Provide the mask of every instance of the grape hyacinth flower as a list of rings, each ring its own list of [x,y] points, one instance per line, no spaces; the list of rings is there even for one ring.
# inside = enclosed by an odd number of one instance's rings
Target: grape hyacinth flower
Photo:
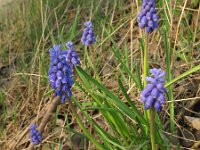
[[[33,123],[30,127],[30,138],[31,142],[35,144],[36,145],[37,145],[43,140],[42,136],[37,129],[37,126],[34,124]]]
[[[165,97],[164,95],[166,91],[165,86],[164,88],[165,78],[165,72],[160,69],[159,69],[153,68],[155,69],[151,69],[150,72],[152,76],[153,77],[146,77],[146,81],[149,82],[146,86],[144,90],[141,93],[141,100],[144,104],[144,108],[147,109],[151,108],[149,107],[154,107],[156,111],[161,111],[162,109],[162,105],[165,101]]]
[[[155,9],[156,4],[155,0],[143,0],[143,2],[142,6],[141,11],[138,16],[138,22],[141,29],[142,29],[146,28],[146,32],[149,33],[150,33],[154,30],[158,28],[158,24],[159,16],[158,18],[156,7]]]
[[[75,50],[74,49],[73,42],[70,41],[66,43],[66,47],[68,48],[67,53],[68,54],[64,55],[71,68],[74,69],[74,65],[76,65],[80,64],[79,57]]]
[[[50,54],[50,67],[48,73],[48,80],[51,84],[52,89],[56,90],[55,91],[55,96],[60,96],[61,98],[61,102],[64,103],[66,99],[66,98],[70,98],[72,95],[71,88],[74,82],[73,79],[73,74],[72,69],[69,64],[65,57],[66,54],[67,56],[67,50],[65,50],[61,51],[61,45],[55,45],[49,50]]]
[[[81,40],[84,45],[89,46],[94,43],[96,42],[95,34],[94,34],[92,22],[88,21],[89,22],[85,22],[84,26],[85,24],[85,30],[84,28],[82,36]]]

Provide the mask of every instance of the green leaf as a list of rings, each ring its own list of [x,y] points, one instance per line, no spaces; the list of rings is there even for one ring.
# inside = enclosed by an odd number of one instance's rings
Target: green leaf
[[[91,77],[83,70],[79,67],[76,67],[77,72],[81,73],[83,75],[95,85],[101,90],[109,97],[111,98],[110,101],[111,99],[113,103],[123,112],[132,119],[135,120],[135,116],[139,114],[137,114],[133,113],[127,105],[122,102],[122,101],[106,88],[98,82]],[[146,120],[142,119],[141,120],[142,124],[143,124],[147,126],[149,126],[149,125]],[[137,116],[138,118],[142,116]]]
[[[172,79],[171,68],[171,53],[170,44],[168,39],[167,34],[168,31],[166,26],[163,27],[164,37],[164,44],[165,48],[164,48],[166,56],[166,60],[167,72],[166,70],[167,74],[167,80],[169,83]],[[171,131],[174,131],[175,130],[174,117],[174,103],[170,103],[169,106],[170,104],[170,127]],[[170,86],[168,88],[168,95],[169,101],[172,101],[174,99],[173,96],[173,88],[174,87]]]
[[[100,107],[102,107],[102,109],[98,110],[100,111],[107,121],[108,123],[115,132],[113,133],[118,133],[115,131],[118,131],[124,139],[128,145],[127,138],[131,139],[131,136],[129,132],[126,124],[124,120],[124,117],[121,116],[122,112],[117,109],[118,110],[114,112],[110,111],[106,111],[106,110],[108,108],[114,107],[113,106],[112,101],[106,99],[109,98],[104,96],[106,95],[99,95],[95,92],[94,88],[97,88],[95,87],[91,87],[93,85],[87,81],[91,81],[91,79],[92,79],[97,82],[97,81],[90,76],[88,74],[88,78],[79,71],[76,68],[76,72],[80,78],[82,83],[86,88],[85,90],[86,90],[97,103]],[[136,126],[135,128],[135,135],[139,134],[137,132]],[[91,88],[88,88],[87,84],[88,85],[90,85]],[[95,86],[97,85],[95,84],[94,84]],[[105,110],[103,108],[106,108]]]
[[[143,116],[141,112],[139,111],[135,105],[131,100],[127,93],[127,91],[123,85],[120,79],[118,79],[118,83],[120,87],[121,91],[122,89],[123,94],[128,102],[131,106],[132,109],[131,109],[133,112],[138,118],[141,122],[146,122],[146,121]],[[142,126],[141,128],[143,128]]]
[[[185,72],[177,77],[173,79],[169,82],[168,81],[165,85],[165,87],[169,87],[171,85],[175,83],[179,80],[180,80],[185,77],[195,72],[200,70],[200,65],[198,65]]]

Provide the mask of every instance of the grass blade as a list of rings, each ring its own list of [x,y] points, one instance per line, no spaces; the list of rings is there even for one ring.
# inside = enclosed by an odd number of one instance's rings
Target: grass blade
[[[175,83],[179,80],[180,80],[189,75],[200,70],[200,65],[198,65],[194,67],[187,71],[175,78],[165,84],[165,87],[169,87],[171,85]]]
[[[132,119],[135,120],[135,116],[138,114],[134,114],[129,108],[126,104],[125,104],[117,97],[111,92],[102,85],[95,80],[91,77],[83,70],[79,67],[76,67],[77,72],[79,72],[83,75],[95,85],[101,90],[109,97],[110,97],[115,104],[128,116]],[[142,119],[141,121],[144,125],[148,126],[148,124],[146,120]],[[136,116],[139,118],[140,118],[140,116]]]
[[[171,70],[171,53],[169,41],[167,37],[167,28],[165,25],[163,29],[164,35],[164,44],[165,48],[164,48],[165,50],[166,58],[167,72],[166,70],[167,74],[167,80],[169,83],[172,79]],[[170,104],[170,127],[172,133],[175,129],[174,118],[174,103],[170,103],[169,106]],[[168,88],[168,95],[169,101],[173,101],[173,88],[174,87],[170,86]]]

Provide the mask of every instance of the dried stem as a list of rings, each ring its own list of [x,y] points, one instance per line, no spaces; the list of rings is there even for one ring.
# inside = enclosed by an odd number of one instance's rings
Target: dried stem
[[[55,98],[48,108],[48,109],[43,118],[39,126],[38,127],[38,131],[42,134],[46,125],[50,119],[53,112],[55,112],[55,111],[57,107],[60,103],[60,97],[55,97]],[[35,145],[33,145],[35,144],[31,142],[27,150],[33,150]]]

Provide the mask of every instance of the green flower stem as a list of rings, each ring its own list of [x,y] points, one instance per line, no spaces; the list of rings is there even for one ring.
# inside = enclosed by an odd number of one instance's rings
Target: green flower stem
[[[156,149],[155,142],[155,125],[154,127],[155,121],[155,110],[152,106],[150,109],[151,110],[145,111],[145,116],[147,120],[149,117],[150,123],[150,134],[151,140],[152,150],[155,150]],[[143,57],[143,67],[144,65],[143,72],[143,79],[144,77],[143,81],[144,87],[145,87],[147,83],[146,81],[146,77],[147,77],[149,73],[148,58],[148,46],[149,40],[148,33],[145,33],[145,47]],[[149,133],[148,128],[146,130],[147,133]]]
[[[143,61],[143,67],[144,65],[143,72],[143,79],[144,77],[143,81],[144,87],[145,87],[147,83],[146,80],[146,76],[147,76],[149,72],[148,59],[148,43],[149,39],[148,41],[149,36],[148,38],[148,33],[146,33],[145,38],[145,47],[143,57],[144,58]]]
[[[86,67],[87,69],[86,57],[87,46],[86,45],[83,51],[83,63],[84,67]]]
[[[92,48],[90,48],[90,52],[92,53],[92,57],[93,59],[90,58],[88,54],[87,47],[86,45],[85,48],[85,54],[87,58],[89,64],[92,68],[95,74],[95,76],[96,76],[98,81],[100,82],[101,81],[99,76],[98,73],[97,68],[96,70],[94,63],[95,65],[95,62],[91,60],[94,60],[94,56],[95,58],[94,53],[94,46],[92,50]]]
[[[90,141],[91,141],[96,145],[97,149],[102,150],[104,150],[104,147],[95,140],[94,138],[88,131],[84,126],[81,120],[76,111],[72,102],[70,101],[72,100],[68,100],[69,105],[71,110],[72,110],[73,115],[77,121],[78,124],[83,131],[86,136],[87,136]]]
[[[150,127],[150,134],[151,140],[152,150],[156,150],[155,139],[155,125],[154,127],[155,123],[155,110],[152,106],[148,112],[149,112]]]
[[[143,53],[143,85],[144,89],[147,83],[146,81],[146,77],[148,74],[148,70],[149,72],[148,67],[148,40],[149,42],[148,38],[148,34],[146,32],[145,35],[145,43],[144,41],[145,45]],[[148,120],[148,111],[144,111],[144,115],[146,120]],[[147,126],[146,128],[146,134],[150,133],[149,132],[149,128]]]

